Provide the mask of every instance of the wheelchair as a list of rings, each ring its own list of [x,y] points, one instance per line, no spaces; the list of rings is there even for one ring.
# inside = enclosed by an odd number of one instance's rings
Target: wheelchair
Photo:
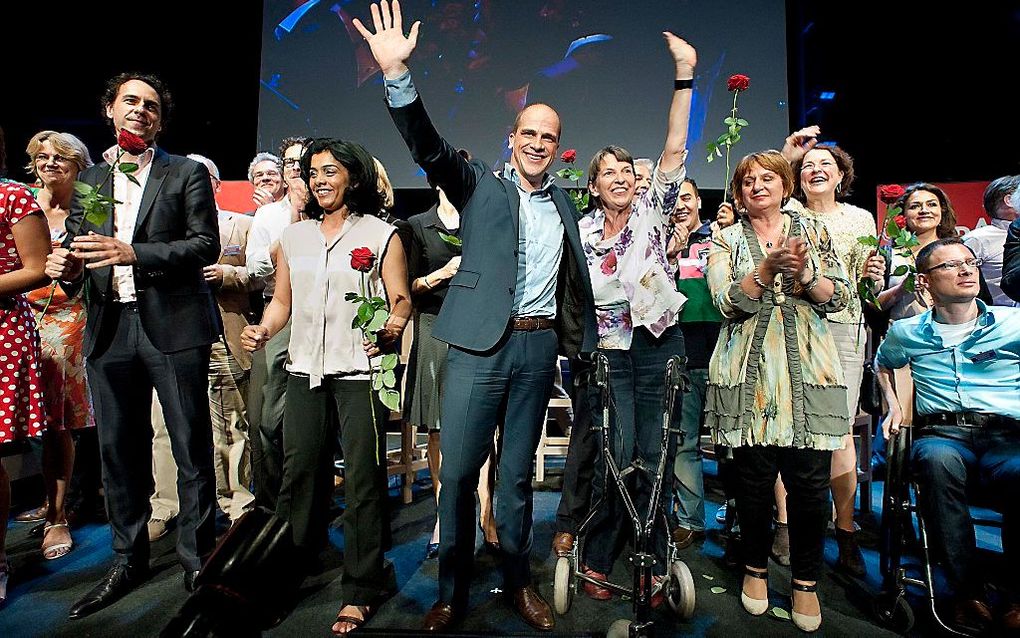
[[[648,468],[635,461],[622,470],[617,466],[611,449],[609,363],[604,355],[596,354],[593,379],[602,396],[602,426],[598,427],[606,469],[605,480],[615,485],[633,528],[634,553],[629,560],[634,572],[631,587],[591,577],[580,570],[583,539],[605,502],[609,485],[604,484],[602,494],[579,527],[571,553],[557,559],[554,580],[554,609],[562,616],[569,611],[573,599],[581,582],[590,582],[633,600],[634,620],[620,619],[612,623],[607,634],[608,638],[654,637],[654,623],[651,619],[651,598],[661,590],[669,607],[681,620],[693,617],[695,602],[695,591],[693,578],[687,565],[678,557],[679,553],[672,539],[671,521],[662,502],[664,479],[673,468],[667,453],[671,439],[684,436],[679,429],[671,426],[671,417],[680,407],[681,396],[687,383],[683,357],[673,356],[667,362],[665,373],[660,459],[656,468]],[[647,513],[639,513],[625,484],[626,477],[633,472],[646,472],[654,478]],[[653,586],[652,568],[658,561],[652,546],[652,534],[658,516],[667,536],[668,573],[660,584]]]
[[[936,608],[934,565],[926,524],[917,504],[922,488],[910,474],[909,460],[915,427],[902,427],[897,434],[890,434],[886,449],[886,477],[880,528],[880,571],[882,578],[882,589],[873,601],[873,610],[879,621],[890,629],[903,634],[908,633],[915,623],[914,612],[906,596],[908,586],[918,588],[925,594],[925,602],[937,627],[948,634],[958,636],[972,635],[949,625]],[[975,525],[1001,527],[1000,520],[971,516]],[[907,549],[916,546],[921,563],[908,562]],[[916,514],[916,534],[914,523]]]

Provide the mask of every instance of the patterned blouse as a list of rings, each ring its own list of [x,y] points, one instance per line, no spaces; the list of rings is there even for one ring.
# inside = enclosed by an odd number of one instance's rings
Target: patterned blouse
[[[876,221],[871,213],[861,208],[841,202],[839,212],[819,213],[807,208],[797,200],[791,198],[788,208],[796,211],[806,218],[812,218],[824,223],[830,235],[834,249],[843,263],[851,282],[851,293],[846,308],[838,312],[829,314],[826,318],[831,322],[856,325],[860,323],[862,315],[861,301],[856,289],[857,281],[864,276],[867,259],[872,249],[860,243],[857,239],[862,236],[875,236],[877,232]]]
[[[650,188],[633,203],[631,212],[624,228],[615,236],[604,240],[605,212],[600,208],[584,216],[579,222],[580,236],[590,275],[594,296],[600,348],[625,350],[630,348],[634,326],[645,326],[656,338],[674,324],[686,297],[675,288],[676,269],[666,258],[666,242],[670,234],[670,215],[675,205],[686,171],[682,164],[667,175],[656,167]]]
[[[829,331],[826,315],[844,309],[850,293],[850,285],[824,224],[789,211],[790,236],[802,236],[808,245],[811,268],[834,282],[836,288],[831,299],[821,304],[795,294],[791,283],[784,284],[781,295],[770,287],[756,300],[743,293],[739,282],[766,258],[763,250],[746,216],[716,235],[709,256],[709,284],[715,304],[724,317],[721,333],[709,365],[709,382],[706,399],[706,421],[716,442],[730,446],[763,445],[830,450],[843,448],[843,436],[849,432],[846,386],[837,350]]]

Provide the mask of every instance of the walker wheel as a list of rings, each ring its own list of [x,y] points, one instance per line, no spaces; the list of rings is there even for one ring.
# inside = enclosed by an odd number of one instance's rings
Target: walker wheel
[[[627,619],[618,619],[611,624],[606,634],[606,638],[629,638],[632,621]]]
[[[694,581],[690,570],[683,561],[677,560],[672,563],[665,593],[666,599],[670,607],[680,618],[685,620],[689,619],[694,615],[696,596]]]
[[[560,615],[564,615],[569,611],[572,601],[573,591],[571,585],[574,570],[570,557],[559,557],[556,563],[554,581],[554,605],[556,613]]]
[[[882,624],[897,633],[906,634],[912,629],[915,620],[913,611],[909,603],[904,596],[894,592],[880,594],[873,600],[873,609],[877,617]]]

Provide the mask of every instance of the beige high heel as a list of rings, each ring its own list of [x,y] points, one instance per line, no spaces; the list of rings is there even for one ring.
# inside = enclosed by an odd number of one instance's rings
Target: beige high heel
[[[792,594],[791,597],[791,619],[797,628],[808,633],[818,630],[821,624],[821,614],[813,615],[805,615],[792,610]],[[808,585],[795,582],[791,582],[791,586],[793,590],[810,593],[816,593],[817,588],[817,584]]]
[[[769,608],[769,601],[767,595],[765,599],[758,599],[750,597],[744,592],[742,586],[741,593],[741,604],[748,613],[754,616],[759,616],[764,614]],[[767,581],[768,576],[767,571],[758,572],[750,569],[745,566],[745,574],[751,577]]]

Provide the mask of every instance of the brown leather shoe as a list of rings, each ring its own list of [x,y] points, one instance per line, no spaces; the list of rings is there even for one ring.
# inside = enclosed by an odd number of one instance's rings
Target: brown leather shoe
[[[993,622],[991,610],[985,602],[977,599],[959,599],[953,604],[954,622],[956,626],[977,634],[983,634],[989,629]]]
[[[554,620],[553,613],[549,605],[531,584],[513,592],[509,599],[513,607],[525,622],[537,629],[543,631],[551,631],[554,626]]]
[[[1001,627],[1005,635],[1014,636],[1020,634],[1020,603],[1011,603],[1007,605],[1000,618]]]
[[[569,556],[572,551],[575,538],[573,534],[566,532],[559,532],[554,535],[552,543],[552,551],[558,556],[562,557]]]
[[[429,632],[442,632],[449,628],[456,620],[456,614],[452,605],[441,601],[437,601],[425,616],[422,623],[422,630]]]
[[[705,534],[703,531],[689,529],[678,525],[672,532],[672,538],[677,549],[682,550],[688,548],[696,541],[704,538]]]

